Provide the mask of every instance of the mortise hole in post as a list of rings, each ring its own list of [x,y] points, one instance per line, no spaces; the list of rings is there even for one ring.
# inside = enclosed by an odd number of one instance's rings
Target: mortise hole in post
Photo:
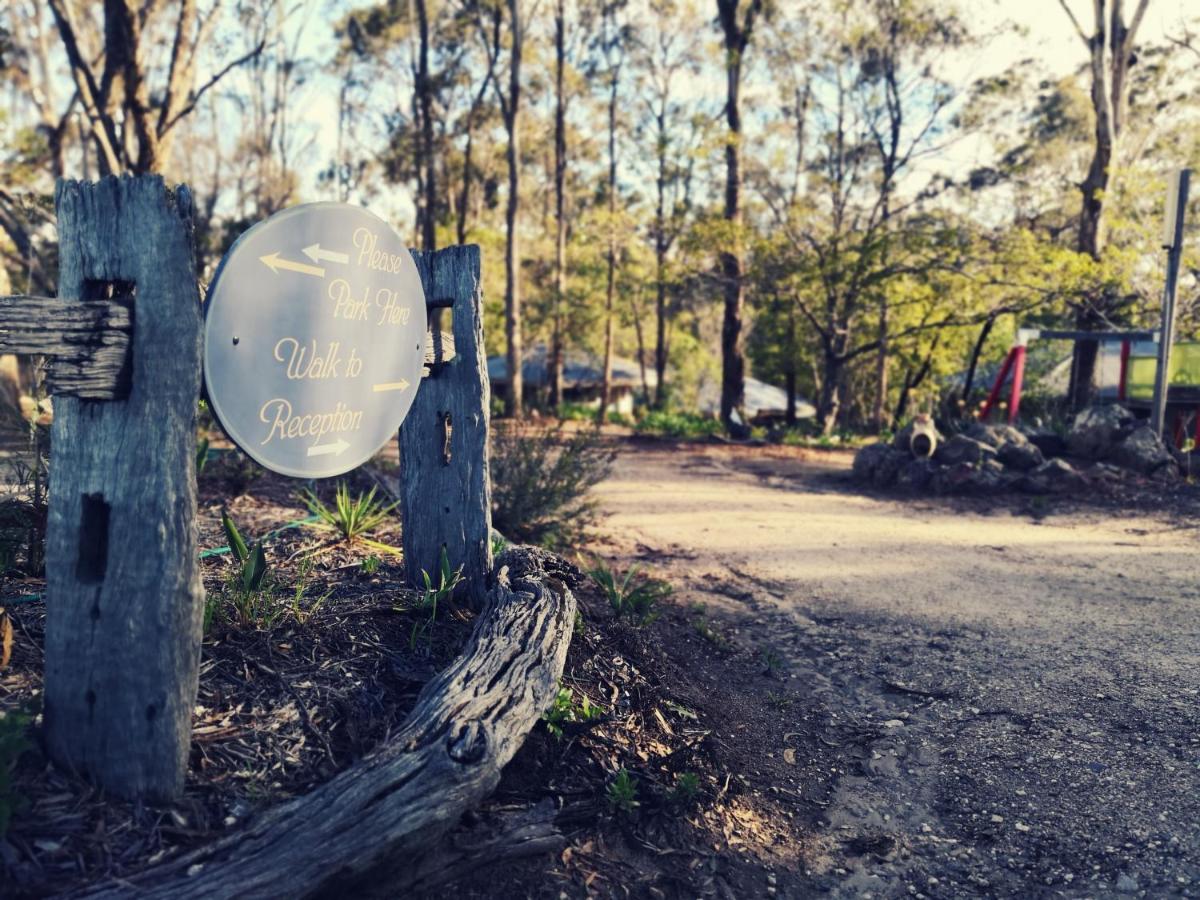
[[[83,285],[83,300],[112,300],[132,308],[134,299],[136,295],[136,285],[134,281],[122,280],[85,279]]]
[[[75,575],[79,582],[85,584],[94,584],[103,582],[106,574],[109,532],[110,506],[105,500],[102,493],[82,494],[78,555]]]
[[[441,368],[453,360],[456,355],[453,333],[453,309],[448,306],[443,308],[429,308],[429,330],[427,334],[425,361],[425,366],[430,375],[436,375]]]

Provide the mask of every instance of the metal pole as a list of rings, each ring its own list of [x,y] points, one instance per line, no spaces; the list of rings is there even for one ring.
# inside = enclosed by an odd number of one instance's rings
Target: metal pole
[[[1156,435],[1161,438],[1167,403],[1170,358],[1174,335],[1176,291],[1191,170],[1182,168],[1175,176],[1168,196],[1164,245],[1168,251],[1167,269],[1163,297],[1162,321],[1152,411],[1151,426]]]

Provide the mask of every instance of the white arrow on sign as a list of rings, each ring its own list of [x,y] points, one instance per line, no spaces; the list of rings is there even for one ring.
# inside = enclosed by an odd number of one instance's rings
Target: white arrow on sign
[[[404,379],[396,382],[382,383],[373,384],[373,392],[382,392],[406,389],[410,384]]]
[[[302,252],[311,260],[315,263],[319,262],[323,260],[331,262],[346,264],[349,260],[348,254],[339,252],[322,249],[319,243],[314,244],[304,248]]]
[[[325,274],[324,268],[279,258],[278,251],[258,258],[277,275],[279,269],[291,271],[323,278]]]
[[[331,444],[317,445],[309,447],[307,451],[307,456],[336,455],[341,455],[344,451],[350,447],[350,443],[340,438],[337,442]]]

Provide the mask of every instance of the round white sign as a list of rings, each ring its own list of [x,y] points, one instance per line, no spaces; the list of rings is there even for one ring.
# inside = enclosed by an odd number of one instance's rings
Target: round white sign
[[[412,403],[423,371],[427,325],[425,298],[416,266],[401,237],[390,225],[363,208],[340,203],[312,203],[286,209],[247,230],[224,257],[208,292],[205,311],[204,375],[211,409],[230,438],[253,459],[273,471],[296,477],[327,477],[345,473],[371,458],[397,431]]]

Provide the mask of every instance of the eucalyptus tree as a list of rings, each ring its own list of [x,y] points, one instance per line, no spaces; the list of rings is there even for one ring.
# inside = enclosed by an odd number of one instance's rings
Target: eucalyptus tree
[[[692,207],[696,147],[708,129],[704,110],[681,100],[688,79],[700,75],[702,52],[697,33],[685,25],[699,14],[691,0],[650,0],[648,17],[632,46],[636,85],[641,102],[637,130],[639,146],[653,145],[654,213],[649,231],[654,250],[655,327],[653,356],[656,379],[654,406],[661,409],[666,403],[668,387],[667,380],[673,312],[678,293],[677,279],[670,276],[668,258],[688,223]]]
[[[733,430],[733,414],[743,406],[745,385],[745,361],[743,341],[744,290],[741,255],[742,249],[741,156],[742,126],[740,98],[745,60],[758,19],[764,8],[764,0],[717,0],[718,21],[723,39],[726,82],[725,115],[728,131],[724,154],[726,163],[724,215],[728,228],[726,243],[720,254],[720,265],[723,282],[724,306],[721,343],[722,349],[722,375],[720,416],[727,429]]]

